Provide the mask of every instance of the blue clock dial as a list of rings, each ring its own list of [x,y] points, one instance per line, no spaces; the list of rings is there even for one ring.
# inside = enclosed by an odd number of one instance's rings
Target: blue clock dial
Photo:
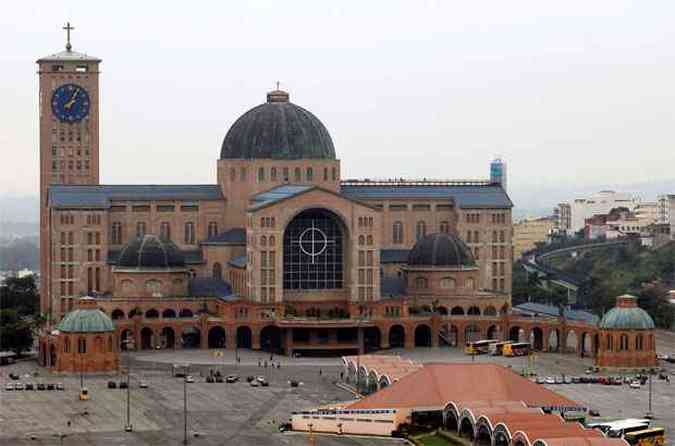
[[[54,115],[62,122],[77,122],[82,120],[88,115],[90,108],[90,100],[87,91],[81,86],[74,84],[64,84],[56,89],[53,94],[51,104]]]

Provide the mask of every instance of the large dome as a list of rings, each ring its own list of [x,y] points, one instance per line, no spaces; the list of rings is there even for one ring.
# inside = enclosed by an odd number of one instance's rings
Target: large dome
[[[185,262],[184,257],[177,246],[170,240],[161,239],[154,235],[146,235],[139,237],[130,240],[122,249],[116,266],[122,267],[145,268],[158,268],[185,267]]]
[[[56,327],[59,331],[70,333],[108,332],[116,330],[112,321],[105,313],[98,309],[76,309],[66,314],[65,316]]]
[[[600,322],[599,327],[602,329],[636,329],[641,330],[654,329],[655,327],[653,320],[647,312],[637,306],[637,298],[629,295],[624,295],[617,298],[617,305],[606,313]]]
[[[220,159],[280,159],[284,160],[307,159],[323,159],[332,160],[336,159],[335,151],[332,140],[327,130],[320,120],[307,110],[290,102],[288,93],[277,90],[267,94],[267,102],[251,109],[239,118],[232,126],[225,137],[222,145]]]
[[[475,262],[470,250],[464,242],[454,235],[443,233],[436,233],[424,237],[418,241],[409,253],[408,258],[408,265],[415,266],[437,266],[448,267],[475,266]]]

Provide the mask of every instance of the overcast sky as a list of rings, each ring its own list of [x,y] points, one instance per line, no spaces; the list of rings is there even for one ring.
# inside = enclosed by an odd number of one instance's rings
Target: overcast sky
[[[587,186],[674,178],[675,1],[436,1],[248,1],[110,2],[61,0],[45,2],[7,2],[0,13],[0,123],[0,194],[30,194],[38,191],[38,132],[36,59],[63,49],[65,37],[61,28],[68,19],[74,24],[73,49],[101,57],[101,182],[106,183],[215,183],[217,158],[225,132],[237,117],[262,101],[278,79],[291,95],[291,100],[315,113],[330,130],[345,177],[420,177],[465,178],[488,177],[488,163],[496,153],[507,159],[512,196],[538,188],[580,188]]]

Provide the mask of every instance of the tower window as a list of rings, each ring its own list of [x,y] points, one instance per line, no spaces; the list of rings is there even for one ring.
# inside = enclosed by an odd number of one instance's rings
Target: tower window
[[[64,71],[64,66],[62,65],[52,65],[52,71],[55,72],[59,72]]]
[[[77,66],[76,67],[76,72],[86,72],[88,71],[88,67],[85,65],[79,65]]]

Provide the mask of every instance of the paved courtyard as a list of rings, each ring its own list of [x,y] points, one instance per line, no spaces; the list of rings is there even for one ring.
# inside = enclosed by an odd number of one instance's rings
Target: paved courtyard
[[[129,355],[132,359],[131,421],[134,426],[134,433],[123,432],[126,416],[126,391],[107,389],[107,381],[114,378],[107,376],[87,376],[84,384],[90,389],[91,401],[78,401],[79,377],[51,376],[30,361],[0,368],[0,380],[3,390],[9,372],[25,374],[39,371],[38,377],[22,378],[22,382],[64,382],[66,392],[48,391],[0,392],[0,445],[60,445],[59,433],[65,434],[63,445],[178,445],[183,439],[183,385],[181,379],[170,377],[171,364],[190,363],[197,382],[188,386],[188,420],[191,445],[304,445],[309,443],[305,434],[280,434],[277,429],[277,424],[288,419],[292,411],[351,398],[350,394],[333,385],[343,367],[339,358],[291,358],[274,356],[274,362],[281,362],[281,369],[258,367],[258,361],[270,360],[268,355],[249,351],[240,351],[241,362],[237,363],[232,352],[216,357],[213,351],[177,351],[141,352]],[[596,384],[549,385],[549,387],[600,412],[602,417],[642,417],[648,408],[648,388],[631,389],[626,386],[604,386]],[[495,362],[509,366],[518,371],[531,366],[540,376],[581,375],[593,361],[570,355],[537,354],[531,365],[526,358],[512,358],[477,356],[472,360]],[[653,410],[657,417],[656,424],[666,427],[671,445],[675,432],[675,382],[671,385],[656,378],[653,382]],[[473,359],[457,349],[440,348],[409,351],[390,350],[386,354],[397,354],[422,362],[469,362]],[[269,388],[252,388],[244,382],[233,384],[218,383],[210,384],[203,381],[210,368],[227,374],[235,373],[244,378],[248,375],[265,375],[271,383]],[[401,443],[393,439],[356,438],[320,436],[317,445],[392,445]],[[675,353],[675,334],[662,332],[656,337],[660,352]],[[299,388],[291,388],[287,382],[295,378],[303,383]],[[149,389],[138,388],[138,379],[148,381]],[[665,364],[670,374],[675,373],[675,365]],[[125,353],[123,363],[129,358]]]

